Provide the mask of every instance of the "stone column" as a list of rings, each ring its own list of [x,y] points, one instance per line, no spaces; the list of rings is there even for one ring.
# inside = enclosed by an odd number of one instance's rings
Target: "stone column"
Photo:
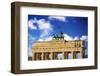
[[[41,60],[41,53],[38,54],[39,60]]]
[[[41,60],[44,60],[44,52],[41,52]]]
[[[49,59],[46,57],[48,57],[48,53],[45,52],[43,58],[44,56],[44,60],[45,60]]]
[[[55,52],[53,52],[52,58],[55,59]]]
[[[35,55],[33,52],[32,59],[32,60],[36,60],[33,58],[35,58],[34,54]]]
[[[62,59],[65,59],[65,52],[62,52]]]
[[[80,58],[83,58],[83,51],[81,49],[80,54]]]
[[[53,59],[56,59],[57,53],[55,51],[53,54]]]
[[[50,60],[53,60],[53,52],[50,52]]]

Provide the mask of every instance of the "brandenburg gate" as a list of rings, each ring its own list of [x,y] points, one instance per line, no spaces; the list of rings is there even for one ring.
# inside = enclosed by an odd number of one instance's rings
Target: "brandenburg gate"
[[[68,59],[72,59],[83,58],[84,48],[84,42],[85,41],[81,40],[68,41],[64,40],[64,38],[63,34],[62,32],[60,36],[54,36],[52,40],[50,41],[39,41],[33,44],[32,47],[32,52],[33,56],[32,54],[32,60],[59,60]]]

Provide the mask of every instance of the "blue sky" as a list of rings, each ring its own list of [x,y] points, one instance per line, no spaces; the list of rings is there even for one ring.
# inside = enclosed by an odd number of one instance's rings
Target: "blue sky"
[[[28,40],[29,56],[33,55],[32,54],[31,49],[32,48],[32,44],[36,42],[37,41],[47,41],[52,40],[52,35],[55,34],[59,34],[61,32],[65,33],[64,34],[65,40],[86,40],[87,42],[88,32],[88,18],[86,17],[82,17],[66,16],[54,16],[38,15],[28,15]]]

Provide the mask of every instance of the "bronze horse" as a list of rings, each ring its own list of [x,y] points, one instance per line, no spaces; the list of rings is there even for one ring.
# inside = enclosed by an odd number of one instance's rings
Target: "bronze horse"
[[[53,34],[53,38],[57,40],[64,40],[64,36],[62,32],[58,35],[57,34]]]

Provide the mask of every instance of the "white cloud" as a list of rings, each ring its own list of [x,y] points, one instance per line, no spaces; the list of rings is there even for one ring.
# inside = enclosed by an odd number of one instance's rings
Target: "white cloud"
[[[64,39],[67,40],[74,40],[72,37],[66,34],[64,34]]]
[[[88,41],[88,36],[84,35],[79,38],[80,37],[76,36],[74,38],[68,35],[69,34],[64,34],[64,39],[67,40],[83,40]]]
[[[66,21],[66,18],[63,16],[49,16],[50,21],[52,19],[56,19],[60,21]]]
[[[40,19],[40,21],[39,19],[37,23],[38,25],[40,31],[41,29],[41,33],[40,37],[44,37],[49,35],[50,33],[51,31],[52,33],[52,26],[49,21],[47,21],[44,19]]]
[[[31,30],[32,29],[36,30],[38,28],[33,24],[37,22],[36,18],[32,19],[28,21],[28,26]]]
[[[47,29],[51,29],[51,25],[49,21],[47,21],[44,19],[40,19],[39,21],[38,19],[38,23],[37,21],[39,29],[42,30]]]
[[[47,29],[43,30],[42,29],[40,37],[43,38],[49,35],[50,34],[49,31],[51,30],[45,30]]]
[[[74,38],[68,35],[69,34],[64,34],[64,39],[67,40],[73,40],[71,41],[76,40],[83,40],[87,41],[88,37],[89,36],[84,36],[84,35],[79,38],[80,37],[76,36]],[[48,41],[52,40],[53,37],[51,36],[47,37],[41,38],[37,41]]]
[[[82,40],[88,41],[88,36],[84,35],[79,39]]]
[[[44,39],[40,39],[42,38],[38,39],[38,41],[44,41]]]
[[[79,40],[79,37],[75,36],[74,39],[75,40]]]
[[[46,19],[40,19],[38,20],[35,18],[28,21],[28,23],[29,28],[30,28],[34,30],[38,30],[37,29],[41,31],[41,33],[40,37],[44,37],[49,35],[50,33],[51,31],[52,33],[52,26],[50,22],[45,20]],[[35,22],[37,25],[34,25]]]
[[[44,39],[41,38],[37,41],[51,41],[52,40],[52,36],[48,36],[50,37],[42,38]]]

